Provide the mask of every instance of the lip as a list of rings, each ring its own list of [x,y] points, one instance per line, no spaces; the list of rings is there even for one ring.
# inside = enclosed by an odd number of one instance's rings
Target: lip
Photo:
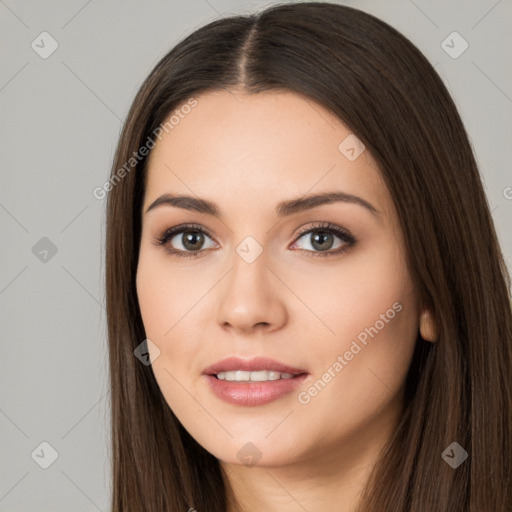
[[[203,371],[203,375],[213,393],[219,398],[228,403],[243,406],[257,406],[266,404],[283,397],[297,389],[309,375],[305,370],[292,367],[271,359],[260,357],[247,360],[235,357],[230,357],[214,364]],[[293,378],[261,382],[237,382],[221,380],[216,377],[216,373],[235,370],[252,371],[266,370],[292,374]]]
[[[307,372],[303,369],[296,368],[286,365],[275,360],[264,357],[257,357],[250,359],[242,359],[238,357],[228,357],[206,368],[202,373],[206,375],[215,375],[221,372],[238,370],[249,371],[259,371],[263,370],[274,371],[284,373],[289,373],[293,375],[299,375]]]

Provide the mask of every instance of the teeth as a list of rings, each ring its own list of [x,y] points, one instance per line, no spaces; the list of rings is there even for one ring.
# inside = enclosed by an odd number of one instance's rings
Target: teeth
[[[293,378],[293,374],[270,371],[244,371],[238,370],[240,371],[235,371],[221,372],[217,374],[217,379],[240,382],[250,381],[259,382]]]

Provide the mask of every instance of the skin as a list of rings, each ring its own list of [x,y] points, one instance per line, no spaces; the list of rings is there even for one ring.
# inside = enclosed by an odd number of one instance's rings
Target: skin
[[[150,348],[153,372],[165,399],[187,431],[220,461],[231,501],[228,511],[354,511],[363,487],[382,448],[394,430],[402,412],[404,382],[411,360],[419,327],[432,321],[431,314],[420,307],[405,261],[404,243],[393,201],[368,150],[351,162],[337,147],[352,132],[335,115],[311,100],[291,92],[268,92],[255,95],[223,90],[197,96],[198,103],[176,126],[157,143],[150,156],[142,214],[142,231],[136,286],[146,334],[160,352]],[[377,322],[396,302],[402,307],[354,357],[306,404],[299,402],[296,391],[263,406],[247,407],[225,403],[211,392],[201,371],[227,356],[267,356],[310,373],[299,391],[307,391],[349,348],[360,333]],[[179,258],[152,242],[167,229],[183,223],[197,223],[207,231],[199,258]],[[354,194],[372,204],[378,212],[376,216],[359,204],[340,202],[328,204],[278,220],[274,208],[281,201],[333,190]],[[356,245],[337,255],[332,252],[348,243],[334,236],[330,256],[307,257],[323,252],[312,245],[312,233],[298,237],[298,229],[327,221],[348,230],[358,240]],[[166,205],[144,212],[155,199],[165,193],[194,195],[215,202],[223,213],[223,219]],[[249,264],[235,250],[248,235],[258,241],[263,253]],[[262,455],[255,465],[245,465],[237,454],[250,441]],[[185,250],[181,233],[172,239],[173,248]]]

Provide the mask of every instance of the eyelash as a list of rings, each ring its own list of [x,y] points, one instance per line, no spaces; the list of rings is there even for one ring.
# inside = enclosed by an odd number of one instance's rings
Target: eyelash
[[[346,245],[333,251],[312,251],[303,249],[299,249],[307,254],[308,257],[323,257],[341,254],[356,245],[357,241],[353,235],[345,229],[327,222],[301,229],[295,238],[294,243],[303,236],[310,233],[318,231],[326,232],[335,235],[347,244]],[[204,228],[196,224],[184,224],[169,229],[165,231],[160,235],[154,236],[155,240],[154,245],[163,246],[168,253],[173,256],[189,258],[199,257],[205,250],[193,251],[185,251],[169,248],[166,244],[177,234],[188,231],[197,232],[204,234],[211,238],[214,238]]]

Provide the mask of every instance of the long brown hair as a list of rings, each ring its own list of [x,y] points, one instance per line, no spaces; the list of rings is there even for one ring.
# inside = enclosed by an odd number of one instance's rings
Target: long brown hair
[[[426,58],[408,39],[379,19],[354,8],[321,2],[274,5],[257,14],[217,19],[186,37],[159,61],[136,94],[120,138],[108,187],[106,246],[106,294],[111,385],[112,511],[162,512],[196,510],[200,512],[225,512],[227,505],[227,493],[218,461],[188,434],[165,401],[149,365],[141,364],[133,352],[146,338],[138,304],[135,283],[141,231],[141,212],[147,157],[129,161],[156,133],[172,112],[207,90],[240,88],[253,95],[261,91],[293,91],[317,102],[334,112],[365,145],[375,159],[395,203],[406,244],[408,270],[423,301],[434,309],[439,333],[438,341],[427,349],[420,339],[407,380],[407,391],[401,423],[377,463],[362,496],[361,512],[511,512],[512,428],[512,317],[510,303],[510,278],[500,248],[475,159],[463,123],[444,84]],[[442,452],[455,440],[469,455],[455,470],[442,459]]]

